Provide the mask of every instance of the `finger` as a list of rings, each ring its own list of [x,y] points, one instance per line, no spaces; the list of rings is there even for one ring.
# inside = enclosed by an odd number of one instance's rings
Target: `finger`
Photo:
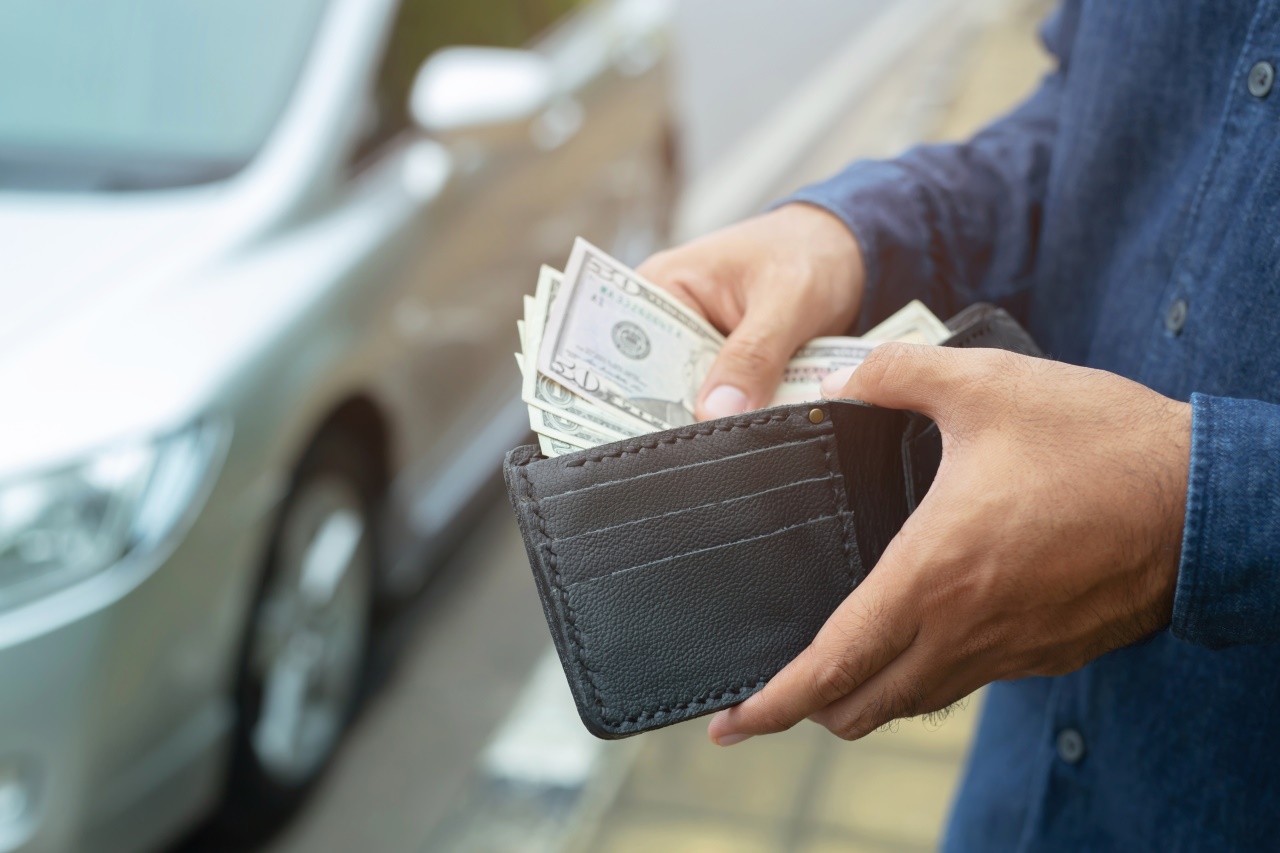
[[[852,693],[815,713],[811,718],[837,736],[847,740],[857,740],[895,720],[922,715],[936,714],[948,708],[981,685],[961,674],[952,663],[944,659],[937,649],[917,641],[909,649]]]
[[[642,278],[673,295],[683,304],[705,319],[713,321],[709,315],[709,311],[683,277],[673,271],[678,268],[669,260],[671,250],[653,254],[635,270]]]
[[[751,698],[716,715],[708,728],[711,739],[724,746],[752,736],[783,731],[854,691],[911,645],[918,627],[907,605],[910,598],[888,573],[877,580],[878,569],[837,608],[810,645]]]
[[[976,375],[981,374],[989,360],[986,351],[893,342],[877,346],[859,366],[831,374],[822,384],[823,396],[854,399],[890,408],[916,410],[936,419],[944,415],[959,391]]]
[[[802,341],[803,333],[787,315],[768,306],[752,306],[729,336],[707,375],[697,402],[696,413],[703,420],[725,417],[767,406],[775,393],[787,363]]]

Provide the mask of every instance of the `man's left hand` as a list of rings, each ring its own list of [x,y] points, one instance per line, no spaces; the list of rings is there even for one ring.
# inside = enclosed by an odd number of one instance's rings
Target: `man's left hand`
[[[943,459],[931,489],[863,583],[845,600],[806,649],[752,698],[713,717],[708,733],[721,746],[788,728],[809,717],[845,739],[856,739],[897,718],[939,711],[993,680],[1069,673],[1110,650],[1133,643],[1167,626],[1171,619],[1182,533],[1190,450],[1191,408],[1113,374],[999,351],[885,344],[850,374],[831,376],[823,394],[925,413],[939,424],[943,439]]]

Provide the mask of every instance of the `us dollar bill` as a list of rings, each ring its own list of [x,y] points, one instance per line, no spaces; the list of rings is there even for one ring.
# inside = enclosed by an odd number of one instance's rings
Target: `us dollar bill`
[[[538,434],[539,447],[543,455],[547,457],[552,458],[571,453],[587,448],[583,447],[579,447],[563,440],[542,434]]]
[[[863,335],[863,339],[881,342],[890,341],[936,345],[940,344],[952,335],[950,331],[920,300],[913,300],[884,321]]]
[[[529,405],[528,410],[531,428],[535,433],[575,445],[580,449],[597,446],[617,440],[618,437],[596,430],[585,424],[565,418],[545,409]],[[523,354],[516,353],[515,358],[522,375],[526,377],[527,373]]]
[[[840,362],[842,366],[860,363],[879,342],[856,337],[822,337],[813,339],[799,349],[792,358],[792,362],[826,360]]]
[[[521,350],[515,357],[522,374],[522,395],[544,456],[556,456],[694,421],[693,400],[726,339],[702,318],[613,258],[581,239],[575,245],[566,274],[543,266],[534,295],[524,297],[524,317],[517,324]],[[860,364],[877,344],[890,340],[937,344],[951,333],[921,302],[913,301],[863,337],[817,337],[799,348],[787,366],[770,406],[794,404],[820,400],[822,380],[833,371]]]
[[[609,443],[617,439],[595,431],[576,422],[565,419],[544,410],[530,407],[530,427],[537,433],[583,449]]]
[[[580,238],[576,242],[558,294],[552,303],[538,353],[537,372],[630,422],[641,421],[649,432],[694,423],[694,398],[726,339],[714,327],[670,296],[603,251]]]
[[[604,443],[653,431],[653,427],[641,419],[628,417],[614,410],[596,405],[591,399],[585,398],[564,385],[539,373],[535,366],[536,355],[542,339],[548,313],[557,300],[562,281],[561,273],[545,265],[541,271],[532,304],[532,314],[526,314],[522,346],[524,353],[522,399],[529,407],[549,413],[565,421],[576,423],[604,439]],[[531,411],[531,421],[538,417]]]
[[[824,357],[793,359],[784,370],[783,376],[768,406],[787,405],[822,400],[821,383],[831,373],[846,367],[858,366],[872,347],[867,347],[861,351],[854,351],[846,357]]]

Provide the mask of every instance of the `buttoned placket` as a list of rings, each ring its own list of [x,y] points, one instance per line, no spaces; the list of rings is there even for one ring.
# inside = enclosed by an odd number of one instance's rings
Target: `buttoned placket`
[[[1192,392],[1193,370],[1186,360],[1194,350],[1195,304],[1212,304],[1214,295],[1205,289],[1222,284],[1207,279],[1206,270],[1213,251],[1212,227],[1226,218],[1216,208],[1225,201],[1217,188],[1222,170],[1236,169],[1249,140],[1249,119],[1276,121],[1274,99],[1268,98],[1275,83],[1275,68],[1263,47],[1268,41],[1274,3],[1260,3],[1230,80],[1226,109],[1214,150],[1198,185],[1168,286],[1148,327],[1149,340],[1140,372],[1135,378],[1172,396],[1184,398]]]

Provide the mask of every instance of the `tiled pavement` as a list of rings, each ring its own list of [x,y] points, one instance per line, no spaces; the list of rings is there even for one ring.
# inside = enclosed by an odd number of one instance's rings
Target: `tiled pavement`
[[[603,853],[648,853],[657,849],[671,853],[835,853],[882,853],[929,850],[938,836],[976,715],[972,703],[937,726],[913,719],[852,744],[839,741],[818,726],[806,723],[782,735],[752,740],[725,750],[709,744],[702,723],[693,722],[645,735],[645,742],[615,803],[583,849]]]

